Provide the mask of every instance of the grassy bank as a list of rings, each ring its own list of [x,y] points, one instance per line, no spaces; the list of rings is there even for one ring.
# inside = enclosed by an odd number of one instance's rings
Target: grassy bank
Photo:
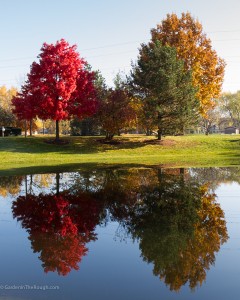
[[[234,135],[217,135],[203,136],[198,135],[194,136],[189,136],[167,137],[159,144],[154,142],[155,138],[143,136],[128,136],[116,137],[117,144],[112,145],[99,142],[100,137],[62,137],[70,141],[69,144],[61,145],[48,144],[44,141],[50,137],[43,136],[34,137],[25,139],[24,137],[12,137],[0,138],[0,157],[1,161],[0,168],[1,174],[7,172],[11,172],[15,173],[18,169],[36,169],[66,168],[77,167],[77,165],[95,166],[98,165],[151,165],[186,166],[225,166],[240,165],[240,136]]]

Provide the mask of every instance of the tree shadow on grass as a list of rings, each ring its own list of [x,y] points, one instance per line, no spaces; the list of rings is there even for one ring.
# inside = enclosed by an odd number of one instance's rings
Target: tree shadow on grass
[[[235,152],[231,152],[231,151],[223,153],[220,153],[216,155],[216,159],[218,155],[219,158],[220,156],[221,158],[221,160],[224,164],[224,166],[240,166],[240,148],[239,150],[239,154]],[[224,156],[227,158],[223,158]]]
[[[229,142],[234,143],[240,143],[240,139],[236,140],[229,140]]]
[[[102,143],[100,137],[72,137],[62,138],[62,140],[69,140],[69,143],[57,145],[45,142],[49,139],[40,137],[24,138],[20,137],[16,138],[15,137],[3,138],[0,142],[0,152],[9,152],[41,154],[48,153],[71,154],[89,154],[94,153],[105,152],[110,150],[133,149],[145,146],[146,144],[140,141],[136,141],[125,138],[121,138],[118,143]]]

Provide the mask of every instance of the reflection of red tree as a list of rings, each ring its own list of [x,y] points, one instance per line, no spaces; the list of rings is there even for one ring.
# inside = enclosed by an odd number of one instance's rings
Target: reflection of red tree
[[[35,253],[40,253],[39,259],[44,263],[42,265],[46,273],[50,271],[54,272],[57,271],[59,275],[66,275],[73,269],[78,270],[79,268],[78,264],[80,263],[83,256],[87,254],[87,249],[85,245],[86,241],[82,236],[71,234],[67,234],[63,236],[56,234],[42,233],[38,233],[34,232],[29,238],[32,244],[32,248]]]
[[[33,195],[23,196],[18,197],[13,203],[12,208],[14,217],[22,223],[22,227],[28,231],[34,252],[40,253],[39,257],[43,263],[44,271],[56,271],[61,275],[66,275],[73,269],[77,270],[79,263],[88,250],[85,245],[89,242],[97,238],[93,231],[99,222],[99,215],[100,209],[99,202],[84,193],[76,196],[64,192],[58,195],[45,195],[41,194],[37,196]]]

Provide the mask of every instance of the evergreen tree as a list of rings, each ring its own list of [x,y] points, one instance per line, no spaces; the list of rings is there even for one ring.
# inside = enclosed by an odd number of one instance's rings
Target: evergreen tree
[[[158,131],[158,140],[161,140],[162,134],[171,134],[184,131],[184,126],[188,125],[193,122],[198,114],[199,103],[196,98],[196,88],[193,87],[192,82],[191,71],[184,71],[184,65],[183,61],[177,59],[176,49],[168,46],[164,46],[158,41],[153,42],[155,43],[142,44],[137,63],[133,66],[133,70],[131,74],[131,83],[138,97],[140,97],[145,109],[150,109],[149,113]]]

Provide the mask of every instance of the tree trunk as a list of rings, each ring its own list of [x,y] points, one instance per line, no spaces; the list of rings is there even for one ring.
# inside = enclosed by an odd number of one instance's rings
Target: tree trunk
[[[158,168],[157,170],[158,186],[158,199],[160,200],[162,199],[163,191],[163,185],[164,187],[163,179],[163,175],[162,168]]]
[[[180,168],[180,183],[181,187],[184,187],[185,185],[185,175],[184,177],[185,173],[185,169],[184,168]]]
[[[29,194],[33,194],[33,176],[31,173],[30,178],[29,190]]]
[[[184,127],[183,122],[180,126],[180,134],[183,135],[184,135]]]
[[[30,135],[32,138],[32,118],[30,121]]]
[[[162,184],[162,168],[158,168],[157,171],[158,180],[159,186]]]
[[[27,175],[25,175],[25,195],[27,198]]]
[[[27,136],[27,121],[25,119],[25,125],[24,123],[25,127],[25,139]]]
[[[106,132],[106,136],[105,139],[109,141],[111,141],[113,138],[114,136],[115,135],[109,132]]]
[[[139,134],[139,127],[137,121],[136,122],[136,134]]]
[[[162,131],[160,127],[158,125],[158,132],[157,139],[160,140],[161,140],[162,136]]]
[[[162,129],[161,126],[162,128],[161,123],[161,116],[159,112],[158,114],[158,126],[157,139],[160,140],[161,140],[162,136]]]
[[[211,128],[210,124],[211,125],[209,121],[207,119],[206,122],[206,128],[205,135],[208,135],[210,132],[210,126]]]
[[[207,125],[206,128],[205,135],[209,135],[210,129],[209,125]]]
[[[60,174],[58,173],[56,173],[56,195],[59,195],[60,189]]]
[[[180,174],[183,175],[184,175],[185,172],[184,168],[180,168]]]
[[[59,120],[56,120],[56,136],[55,140],[58,141],[60,140],[59,131]]]

